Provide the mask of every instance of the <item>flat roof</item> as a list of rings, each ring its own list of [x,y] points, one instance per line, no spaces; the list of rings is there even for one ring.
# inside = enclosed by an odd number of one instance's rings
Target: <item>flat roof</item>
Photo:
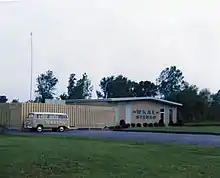
[[[148,101],[146,100],[152,101],[159,102],[172,105],[178,106],[182,106],[182,104],[180,103],[175,102],[166,100],[153,97],[126,97],[122,98],[113,98],[97,99],[78,99],[66,100],[67,105],[69,103],[82,103],[99,102],[120,102],[137,101]]]

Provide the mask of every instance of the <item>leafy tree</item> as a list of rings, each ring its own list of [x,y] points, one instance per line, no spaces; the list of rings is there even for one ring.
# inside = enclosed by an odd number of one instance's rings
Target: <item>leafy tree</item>
[[[96,91],[98,98],[104,97],[102,98],[108,98],[110,91],[109,91],[111,84],[112,86],[114,82],[114,78],[116,77],[112,76],[109,76],[111,77],[103,77],[100,82],[99,86],[101,87],[102,92],[100,91]]]
[[[0,103],[6,103],[8,100],[6,96],[0,96]]]
[[[14,99],[10,102],[13,103],[19,103],[19,100],[18,99]]]
[[[157,94],[157,87],[153,82],[147,81],[140,81],[139,83],[135,83],[134,86],[134,91],[133,89],[134,95],[134,96],[139,97],[144,97],[146,96],[151,97],[155,97]]]
[[[41,74],[37,77],[37,90],[35,91],[37,94],[37,96],[35,100],[37,102],[45,102],[45,99],[53,99],[55,94],[54,92],[56,88],[56,84],[58,83],[58,79],[54,76],[53,71],[49,70],[45,73]]]
[[[215,94],[211,95],[211,100],[209,110],[209,115],[210,119],[218,121],[220,120],[220,116],[219,118],[220,114],[220,90]]]
[[[96,91],[96,94],[98,98],[105,98],[103,94],[99,91]]]
[[[200,89],[199,96],[201,96],[201,98],[203,98],[204,102],[205,100],[208,106],[211,102],[212,100],[212,95],[210,91],[208,90],[210,89],[205,88],[201,90]]]
[[[172,101],[178,102],[183,104],[183,106],[179,108],[179,114],[185,122],[189,122],[194,121],[192,122],[205,120],[207,119],[208,111],[208,107],[206,98],[202,95],[204,92],[203,90],[199,92],[199,90],[197,86],[193,85],[185,85],[185,88],[181,91],[174,92],[170,94],[170,95],[167,99],[171,100]]]
[[[134,81],[130,80],[122,75],[117,75],[119,76],[113,76],[103,77],[100,82],[101,91],[96,91],[97,97],[100,98],[109,98],[128,97],[137,97],[152,96],[156,96],[157,94],[157,86],[153,83],[149,81],[141,81],[138,83]]]
[[[68,99],[82,99],[91,98],[92,94],[93,87],[91,83],[91,81],[86,73],[85,72],[79,80],[76,79],[75,74],[71,74],[69,78],[68,87],[67,86],[68,92]]]
[[[60,95],[60,99],[63,100],[67,100],[68,99],[68,95],[65,93],[64,93]]]
[[[116,76],[103,77],[100,82],[101,91],[98,91],[96,92],[98,97],[109,98],[127,97],[132,97],[133,95],[134,87],[135,83],[128,79],[128,78],[121,75],[117,75],[119,76],[114,77]]]
[[[74,99],[76,94],[75,89],[76,91],[76,81],[77,83],[76,75],[74,73],[70,74],[70,77],[69,77],[67,89],[68,89],[68,98],[70,99]]]
[[[212,95],[211,97],[212,103],[215,103],[220,104],[220,89],[217,93]]]
[[[171,93],[177,92],[182,90],[185,85],[184,78],[182,71],[175,66],[171,66],[171,67],[168,68],[168,67],[163,70],[160,74],[156,81],[158,86],[158,88],[160,95],[166,99],[167,98],[171,95]]]

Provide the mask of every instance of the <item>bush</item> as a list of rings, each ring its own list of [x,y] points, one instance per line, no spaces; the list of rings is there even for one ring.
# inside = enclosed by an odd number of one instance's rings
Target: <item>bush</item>
[[[149,123],[148,127],[149,125],[149,127],[153,127],[153,123]]]
[[[174,126],[175,125],[173,121],[171,120],[168,125],[170,126]]]
[[[183,120],[178,119],[176,124],[174,125],[179,126],[183,126],[184,125]]]
[[[135,127],[135,123],[131,123],[131,127]]]
[[[109,130],[114,130],[115,128],[115,126],[111,126],[107,128],[109,128]]]
[[[136,124],[137,127],[141,127],[141,124],[139,123]]]
[[[143,123],[143,127],[147,127],[149,125],[147,123]]]
[[[120,129],[122,127],[118,125],[113,128],[115,129]]]
[[[165,126],[164,121],[165,120],[161,119],[160,118],[158,126],[159,125],[161,127]]]
[[[160,125],[158,123],[154,123],[154,127],[158,127]]]
[[[130,126],[129,122],[128,124],[121,125],[121,128],[129,128]]]
[[[131,127],[131,124],[127,123],[126,126],[127,124],[127,128]]]
[[[118,125],[122,126],[126,124],[125,120],[121,119],[123,120],[120,120],[120,124]]]
[[[0,123],[0,134],[3,134],[7,132],[8,130],[7,126],[5,125],[7,124],[1,125]]]

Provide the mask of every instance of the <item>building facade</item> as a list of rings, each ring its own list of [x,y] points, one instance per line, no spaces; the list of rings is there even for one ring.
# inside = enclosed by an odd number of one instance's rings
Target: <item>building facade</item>
[[[115,107],[115,121],[118,125],[119,124],[121,120],[125,120],[126,123],[135,123],[135,124],[139,123],[143,124],[144,123],[150,124],[148,123],[158,123],[162,119],[165,125],[168,125],[171,121],[176,124],[177,118],[177,113],[178,107],[182,107],[182,104],[156,98],[148,97],[133,97],[131,98],[114,98],[102,99],[74,100],[68,100],[67,99],[66,104],[76,104],[87,105],[104,106],[108,106]]]
[[[69,126],[72,128],[103,128],[106,126],[110,126],[115,125],[115,108],[106,106],[96,106],[74,105],[59,104],[37,103],[6,103],[4,104],[0,104],[0,127],[4,126],[10,129],[22,130],[24,121],[28,115],[32,112],[45,112],[66,113],[69,118]]]

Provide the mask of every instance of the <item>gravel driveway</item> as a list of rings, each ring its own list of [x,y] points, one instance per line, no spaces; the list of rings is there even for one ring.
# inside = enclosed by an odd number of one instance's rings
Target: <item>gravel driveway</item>
[[[195,145],[214,146],[220,146],[220,136],[210,135],[205,135],[179,134],[159,133],[154,133],[126,132],[103,131],[78,130],[74,130],[76,131],[69,131],[61,133],[59,132],[45,132],[41,133],[27,132],[10,132],[13,134],[35,134],[61,136],[71,136],[78,137],[95,138],[99,138],[115,140],[129,140],[133,141],[154,142],[170,143],[187,144]]]

